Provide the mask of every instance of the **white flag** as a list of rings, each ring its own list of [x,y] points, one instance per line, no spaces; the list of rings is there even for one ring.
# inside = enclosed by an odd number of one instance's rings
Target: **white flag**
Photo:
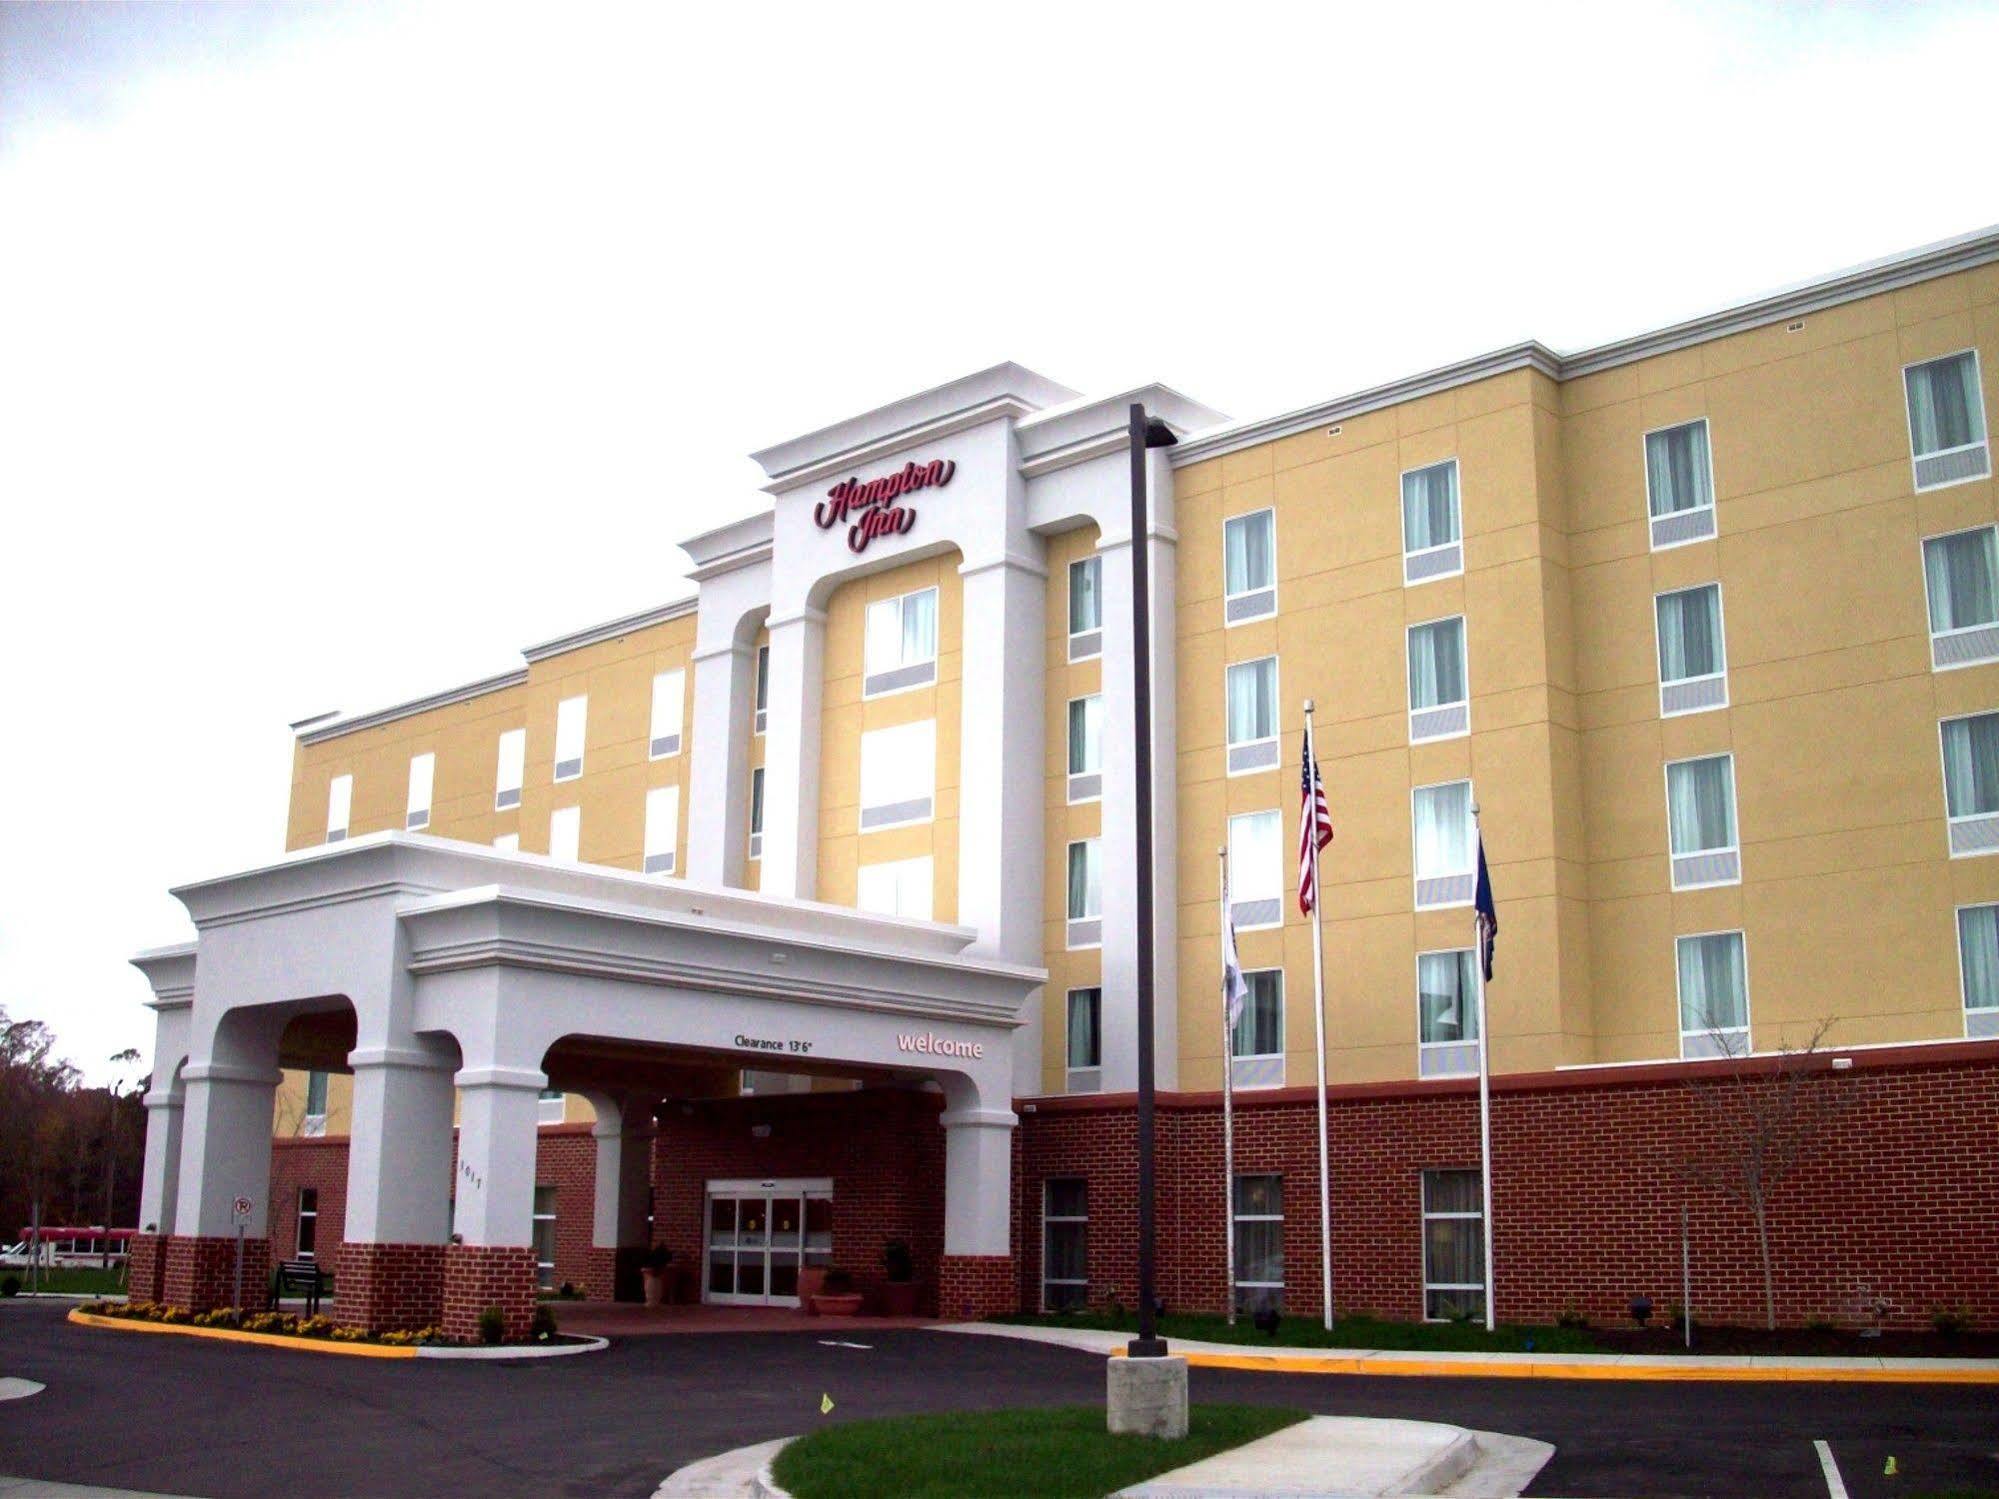
[[[1223,920],[1222,985],[1228,1025],[1232,1031],[1239,1019],[1249,990],[1240,965],[1230,903],[1225,881],[1223,892]]]

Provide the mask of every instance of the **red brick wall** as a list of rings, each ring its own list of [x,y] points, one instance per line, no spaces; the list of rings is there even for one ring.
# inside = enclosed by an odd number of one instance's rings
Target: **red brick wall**
[[[238,1305],[235,1295],[238,1240],[232,1237],[172,1236],[165,1241],[162,1300],[190,1312],[200,1312]],[[242,1240],[241,1309],[259,1311],[268,1308],[272,1263],[267,1239]]]
[[[480,1342],[479,1319],[487,1308],[496,1306],[503,1313],[503,1341],[523,1340],[527,1336],[536,1303],[534,1250],[530,1247],[445,1245],[443,1260],[441,1330],[447,1339],[460,1342]]]
[[[556,1188],[556,1253],[553,1285],[558,1287],[568,1282],[582,1292],[591,1278],[590,1253],[593,1238],[596,1146],[589,1124],[573,1124],[542,1129],[537,1152],[537,1184]]]
[[[445,1251],[444,1245],[341,1243],[336,1258],[322,1262],[334,1267],[337,1294],[330,1306],[331,1315],[341,1323],[374,1332],[389,1330],[419,1330],[441,1324]]]
[[[134,1301],[158,1302],[162,1297],[164,1284],[164,1238],[158,1234],[139,1233],[133,1235],[128,1248],[128,1297]]]

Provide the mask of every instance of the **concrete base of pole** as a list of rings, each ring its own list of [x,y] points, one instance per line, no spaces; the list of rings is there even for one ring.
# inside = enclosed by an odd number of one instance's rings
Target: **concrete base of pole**
[[[1175,1440],[1186,1436],[1189,1429],[1189,1400],[1188,1361],[1182,1356],[1149,1358],[1113,1357],[1107,1361],[1107,1424],[1110,1434],[1131,1434]]]

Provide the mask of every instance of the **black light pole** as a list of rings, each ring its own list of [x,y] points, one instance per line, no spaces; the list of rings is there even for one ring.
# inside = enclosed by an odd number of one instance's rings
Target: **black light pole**
[[[1177,439],[1162,421],[1148,419],[1142,403],[1130,406],[1131,562],[1134,618],[1133,657],[1136,794],[1136,875],[1138,1075],[1138,1221],[1139,1331],[1127,1348],[1128,1357],[1165,1357],[1168,1345],[1156,1334],[1154,1109],[1155,1101],[1153,850],[1153,791],[1147,480],[1147,451],[1173,445]]]

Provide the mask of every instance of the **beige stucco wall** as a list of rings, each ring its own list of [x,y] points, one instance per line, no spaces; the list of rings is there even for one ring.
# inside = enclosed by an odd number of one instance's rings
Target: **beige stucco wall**
[[[1061,1094],[1066,1088],[1067,991],[1102,984],[1101,949],[1067,950],[1068,844],[1102,835],[1101,800],[1069,805],[1067,773],[1069,701],[1102,691],[1101,658],[1072,663],[1068,660],[1069,564],[1096,552],[1098,528],[1088,525],[1049,538],[1046,554],[1049,584],[1046,614],[1045,698],[1044,716],[1047,764],[1044,822],[1046,857],[1044,876],[1044,963],[1050,976],[1043,992],[1043,1074],[1045,1091]],[[1107,860],[1105,878],[1113,877]]]

